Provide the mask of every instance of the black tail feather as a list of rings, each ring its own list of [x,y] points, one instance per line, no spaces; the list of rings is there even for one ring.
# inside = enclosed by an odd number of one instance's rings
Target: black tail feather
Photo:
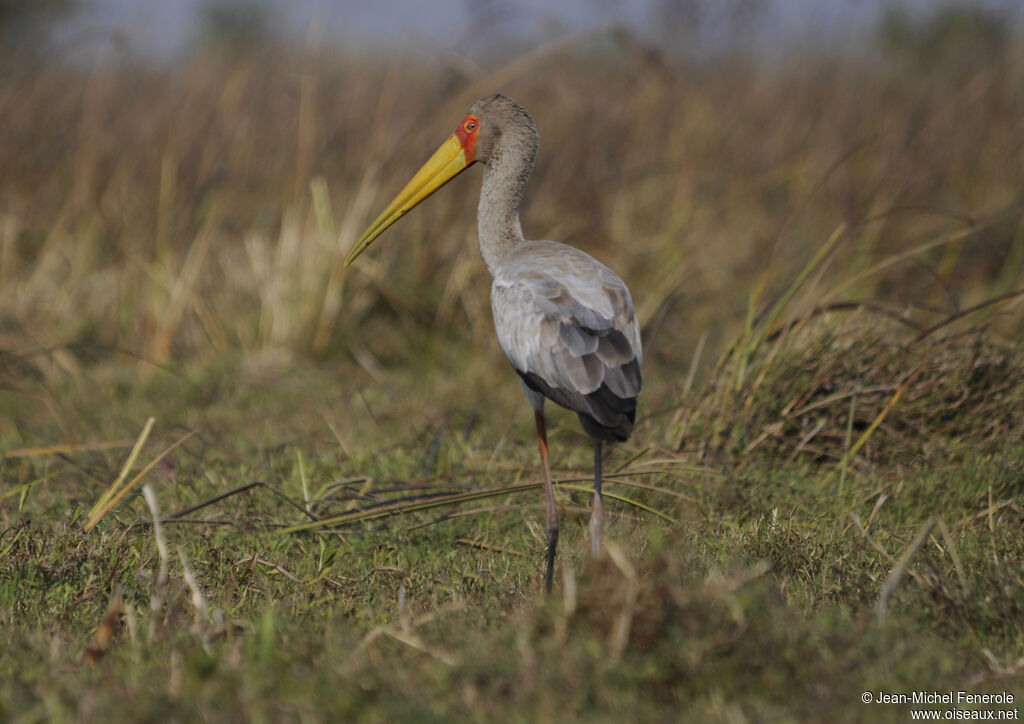
[[[551,387],[537,375],[528,372],[524,373],[516,370],[528,387],[560,405],[578,413],[583,428],[592,439],[610,442],[627,440],[633,430],[637,403],[637,397],[622,398],[616,395],[604,384],[593,392],[587,394]]]

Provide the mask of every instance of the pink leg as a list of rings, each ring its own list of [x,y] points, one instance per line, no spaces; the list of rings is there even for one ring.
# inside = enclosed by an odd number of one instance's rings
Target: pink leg
[[[544,414],[542,410],[535,410],[535,418],[542,461],[547,512],[547,536],[548,542],[545,581],[545,589],[547,593],[551,594],[553,579],[554,562],[559,533],[559,519],[554,497],[553,484],[550,471],[549,458]]]
[[[594,472],[594,494],[592,514],[589,526],[590,527],[592,555],[598,556],[601,546],[601,535],[603,520],[603,504],[601,491],[602,483],[602,441],[595,441]]]

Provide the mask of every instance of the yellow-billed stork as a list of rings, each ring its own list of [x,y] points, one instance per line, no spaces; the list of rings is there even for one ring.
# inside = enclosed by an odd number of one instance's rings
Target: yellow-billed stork
[[[525,241],[519,218],[520,202],[538,150],[538,131],[527,110],[503,95],[490,95],[475,103],[453,133],[356,242],[346,258],[346,267],[395,221],[476,161],[485,166],[478,210],[478,232],[481,254],[493,278],[491,304],[499,343],[518,375],[534,411],[543,470],[547,515],[546,591],[551,591],[559,522],[550,470],[543,406],[546,398],[578,413],[583,428],[594,441],[594,494],[590,528],[593,554],[599,553],[603,511],[601,491],[602,443],[627,440],[634,426],[637,398],[642,386],[642,345],[629,290],[614,272],[584,252],[556,241]]]

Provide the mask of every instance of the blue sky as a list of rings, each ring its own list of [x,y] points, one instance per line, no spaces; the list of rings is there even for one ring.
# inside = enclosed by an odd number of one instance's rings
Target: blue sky
[[[471,28],[467,8],[488,4],[476,0],[295,0],[266,0],[293,35],[301,37],[313,23],[327,42],[333,39],[355,41],[378,46],[410,41],[457,52]],[[135,53],[160,59],[169,59],[184,48],[196,29],[197,12],[206,0],[84,0],[85,10],[59,30],[58,42],[77,46],[76,37],[99,43],[114,37],[126,40]],[[656,32],[657,4],[660,0],[491,0],[519,33],[554,33],[608,25],[614,22],[625,22],[642,34]],[[875,22],[883,8],[893,3],[883,0],[773,0],[771,16],[758,26],[761,43],[770,43],[780,37],[796,37],[840,44]],[[946,0],[902,0],[901,5],[920,11],[950,3]],[[974,4],[1013,6],[1014,0],[976,0]],[[715,8],[715,0],[705,0],[701,5]]]
[[[323,31],[324,36],[387,44],[412,36],[445,49],[454,46],[469,28],[465,10],[470,0],[363,0],[359,1],[297,0],[291,2],[270,0],[269,4],[286,23],[293,34],[301,35],[314,21]],[[83,33],[94,36],[118,33],[129,39],[135,49],[157,57],[167,57],[180,50],[195,30],[197,13],[206,0],[87,0],[88,8],[61,30],[61,36],[68,37]],[[549,0],[506,0],[500,4],[527,30],[545,23],[557,23],[568,29],[579,29],[620,20],[643,24],[649,0],[630,0],[620,3],[609,0],[562,0],[554,4]]]

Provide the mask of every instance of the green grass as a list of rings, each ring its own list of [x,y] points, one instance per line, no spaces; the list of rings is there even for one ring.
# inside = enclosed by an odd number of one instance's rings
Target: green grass
[[[550,600],[541,595],[543,548],[541,493],[533,490],[454,508],[396,515],[324,534],[281,534],[275,526],[302,523],[303,514],[262,487],[251,489],[163,526],[170,551],[168,582],[158,587],[159,555],[143,496],[134,496],[86,535],[83,512],[115,476],[129,449],[4,459],[5,490],[36,484],[5,499],[0,608],[7,648],[0,662],[0,694],[5,716],[19,718],[308,719],[605,718],[625,711],[638,718],[781,719],[907,719],[906,706],[860,704],[861,691],[1012,691],[1023,696],[1018,664],[1024,639],[1024,539],[1018,502],[1024,481],[1024,446],[1010,434],[933,436],[939,453],[925,461],[894,440],[877,447],[909,463],[871,462],[858,454],[840,495],[835,464],[801,457],[789,461],[773,446],[736,459],[723,447],[717,464],[648,443],[667,431],[646,420],[634,441],[614,451],[610,466],[652,487],[623,491],[680,520],[676,525],[612,501],[608,536],[618,556],[589,561],[584,494],[561,491],[564,528],[556,593]],[[167,379],[133,387],[131,399],[112,409],[97,385],[58,391],[67,419],[89,419],[91,409],[108,405],[95,429],[136,433],[147,413],[158,420],[136,467],[162,450],[194,414],[211,421],[148,476],[164,516],[242,484],[258,480],[301,502],[305,486],[322,499],[317,514],[432,492],[505,486],[538,480],[527,409],[510,374],[495,370],[494,394],[474,401],[423,394],[422,384],[455,373],[443,365],[389,375],[390,393],[344,410],[360,387],[330,368],[298,363],[276,381],[249,388],[229,366],[189,380]],[[585,478],[588,447],[569,416],[556,414],[552,443],[561,478]],[[888,599],[886,622],[878,623],[877,605],[885,580],[931,515],[941,517],[949,537],[935,528]],[[797,364],[783,355],[764,372],[763,388],[785,385]],[[116,589],[122,599],[112,639],[95,638]],[[195,572],[206,608],[197,614],[178,551]],[[920,427],[928,423],[897,405],[891,418]],[[436,424],[409,423],[413,403]],[[357,454],[343,452],[329,421]],[[711,386],[693,397],[696,405],[714,395]],[[1019,378],[1010,392],[1024,395]]]
[[[10,139],[0,144],[0,589],[0,720],[601,721],[908,721],[909,705],[861,703],[862,692],[1024,692],[1024,373],[1022,344],[1024,69],[1019,53],[961,69],[848,62],[756,68],[739,59],[700,69],[653,56],[624,35],[574,49],[560,44],[467,81],[401,56],[384,65],[335,53],[194,60],[178,73],[132,68],[79,73],[53,64],[24,66],[0,80]],[[616,268],[631,286],[646,340],[645,386],[636,433],[607,459],[607,553],[592,561],[587,530],[591,449],[574,416],[553,408],[548,426],[563,526],[553,597],[542,595],[543,507],[532,415],[490,331],[486,273],[473,246],[474,179],[462,179],[397,225],[353,271],[339,267],[349,243],[478,94],[505,90],[532,109],[542,132],[541,158],[524,211],[526,231],[579,244]],[[90,511],[120,478],[126,493],[85,532]],[[602,53],[600,72],[575,50]],[[143,486],[161,511],[158,535]]]

